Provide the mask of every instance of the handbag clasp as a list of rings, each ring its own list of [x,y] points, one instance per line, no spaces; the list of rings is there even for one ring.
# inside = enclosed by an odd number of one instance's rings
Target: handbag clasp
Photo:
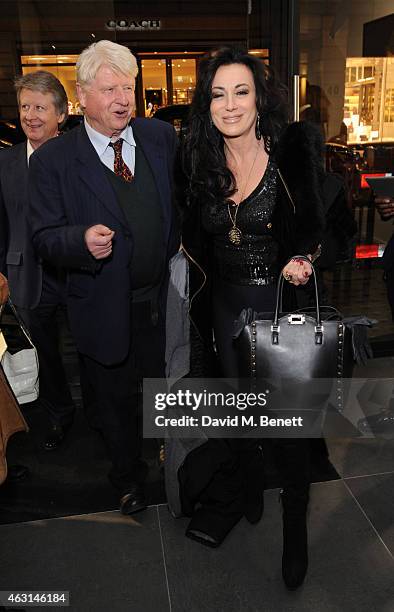
[[[323,332],[324,330],[323,325],[316,325],[315,328],[315,344],[317,345],[321,345],[323,342]]]
[[[305,315],[303,314],[290,314],[288,317],[288,324],[293,325],[301,325],[305,323]]]
[[[273,323],[271,326],[271,330],[272,336],[271,334],[272,344],[276,345],[279,344],[279,336],[280,326],[276,324]]]

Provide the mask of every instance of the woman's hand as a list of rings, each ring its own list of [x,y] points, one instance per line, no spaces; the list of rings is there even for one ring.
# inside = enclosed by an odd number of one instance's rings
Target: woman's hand
[[[296,258],[291,259],[288,263],[284,268],[282,273],[285,280],[296,286],[301,285],[305,285],[308,281],[312,273],[312,268],[310,263],[303,259],[295,257]]]
[[[394,215],[394,198],[386,197],[377,197],[374,201],[379,214],[384,221],[391,219]]]

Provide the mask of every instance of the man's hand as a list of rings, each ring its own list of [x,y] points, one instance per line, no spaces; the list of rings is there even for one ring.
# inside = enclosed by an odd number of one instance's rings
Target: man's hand
[[[9,289],[8,282],[6,278],[3,274],[0,273],[0,305],[5,303],[7,300],[9,296]]]
[[[305,285],[308,281],[312,273],[312,268],[310,263],[302,259],[296,257],[291,259],[288,263],[284,268],[282,273],[285,280],[296,286],[301,285]]]
[[[374,202],[379,214],[383,220],[388,220],[394,217],[394,199],[389,197],[377,197]]]
[[[88,249],[92,256],[98,259],[103,259],[109,256],[112,251],[112,240],[115,232],[103,225],[99,224],[91,227],[85,232],[85,241]]]

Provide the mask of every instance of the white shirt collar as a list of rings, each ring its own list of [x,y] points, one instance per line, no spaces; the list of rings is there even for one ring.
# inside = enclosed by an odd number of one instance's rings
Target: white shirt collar
[[[110,142],[114,141],[110,138],[100,133],[96,130],[90,126],[85,117],[84,120],[84,125],[90,140],[100,158],[103,155],[108,146]],[[131,146],[137,146],[134,138],[133,131],[131,125],[127,125],[125,129],[120,134],[119,138],[121,138]]]
[[[29,159],[31,155],[34,151],[34,149],[31,144],[29,140],[27,140],[27,162],[29,165]]]

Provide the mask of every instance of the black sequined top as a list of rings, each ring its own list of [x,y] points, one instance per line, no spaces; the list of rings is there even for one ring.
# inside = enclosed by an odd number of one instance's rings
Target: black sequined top
[[[204,206],[202,210],[202,223],[206,232],[212,236],[215,273],[223,280],[240,285],[270,285],[277,281],[278,269],[278,244],[272,235],[272,226],[271,221],[276,200],[277,180],[277,167],[274,161],[270,159],[265,172],[259,184],[250,195],[240,203],[236,220],[236,225],[242,233],[241,243],[237,246],[229,240],[229,232],[233,225],[230,219],[227,205],[222,205],[215,207]],[[236,207],[230,205],[231,214],[234,218]]]

